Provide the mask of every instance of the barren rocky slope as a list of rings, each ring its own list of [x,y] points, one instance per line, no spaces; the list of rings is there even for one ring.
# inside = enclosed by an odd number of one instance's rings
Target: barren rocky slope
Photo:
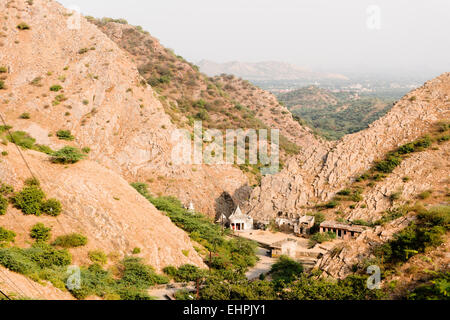
[[[130,182],[149,181],[153,193],[175,195],[185,203],[193,200],[196,208],[205,213],[215,214],[215,201],[224,191],[234,197],[237,189],[247,184],[247,177],[239,170],[229,166],[211,167],[174,164],[171,154],[172,145],[171,136],[175,128],[160,102],[156,93],[148,86],[127,54],[93,25],[81,16],[79,29],[70,29],[70,23],[74,17],[64,8],[53,1],[41,0],[30,5],[25,1],[0,1],[1,12],[2,44],[0,55],[0,64],[9,70],[4,76],[5,89],[0,91],[3,115],[14,129],[29,132],[39,143],[55,148],[62,144],[55,136],[55,132],[62,129],[71,131],[75,138],[74,145],[91,148],[90,159],[96,161],[118,173]],[[22,22],[29,26],[30,30],[19,30],[16,26]],[[24,111],[30,114],[30,120],[18,119]],[[63,87],[55,93],[48,89],[56,85]]]
[[[247,210],[257,219],[270,220],[280,213],[287,214],[300,213],[306,211],[308,206],[313,206],[319,203],[330,199],[339,191],[372,166],[375,160],[380,160],[388,152],[403,144],[410,142],[429,132],[437,121],[448,120],[450,113],[450,74],[446,73],[428,82],[423,86],[410,93],[397,103],[391,111],[384,117],[372,124],[369,129],[352,135],[346,136],[328,151],[324,153],[313,154],[307,159],[291,159],[286,167],[280,174],[263,179],[261,187],[255,189],[247,206]],[[426,169],[428,165],[433,169],[436,158],[441,160],[439,167],[448,170],[440,157],[445,156],[445,152],[441,155],[431,152],[429,162],[426,156],[418,155],[407,164],[403,170],[408,171],[413,170],[414,166],[421,166],[422,171],[416,171],[416,184],[439,183],[437,178],[442,172],[438,170],[431,176]],[[393,194],[398,185],[385,183],[382,194]],[[376,214],[373,210],[377,205],[374,196],[369,198],[370,214]],[[409,189],[418,187],[408,186]],[[355,217],[360,213],[355,213]]]
[[[131,58],[135,61],[141,74],[156,90],[167,114],[171,116],[172,122],[181,127],[191,127],[194,119],[203,121],[204,127],[219,129],[278,128],[282,136],[280,142],[283,159],[292,154],[304,153],[300,150],[313,145],[320,148],[325,142],[313,135],[310,129],[302,126],[295,120],[287,109],[279,104],[275,96],[254,86],[248,82],[232,75],[226,75],[210,78],[199,72],[197,67],[162,46],[158,40],[139,27],[128,25],[124,20],[114,20],[106,18],[99,20],[88,18],[103,32],[121,47],[129,53]]]
[[[49,198],[59,199],[63,206],[63,213],[57,218],[42,216],[26,216],[18,210],[10,206],[6,215],[0,217],[0,225],[17,233],[16,244],[20,246],[26,245],[29,240],[29,231],[33,225],[39,222],[52,227],[53,237],[78,232],[88,237],[88,245],[73,251],[75,262],[81,264],[90,263],[87,254],[90,250],[101,249],[109,254],[115,252],[122,256],[128,255],[137,247],[142,249],[142,256],[146,262],[158,269],[168,265],[179,265],[190,263],[203,266],[202,260],[192,246],[188,235],[173,225],[170,219],[157,210],[145,199],[140,196],[128,183],[115,173],[92,161],[85,161],[69,166],[58,165],[51,163],[46,155],[32,151],[27,151],[25,157]],[[30,175],[14,144],[0,147],[2,151],[7,151],[8,155],[2,158],[0,165],[0,180],[15,187],[19,191],[24,182]],[[185,256],[182,250],[187,250],[189,255]]]
[[[22,299],[45,300],[74,300],[73,296],[68,292],[64,292],[50,285],[44,285],[34,282],[22,275],[10,271],[0,266],[0,289],[10,297],[14,299]]]

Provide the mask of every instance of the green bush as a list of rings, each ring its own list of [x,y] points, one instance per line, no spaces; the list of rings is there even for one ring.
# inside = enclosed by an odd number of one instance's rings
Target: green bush
[[[51,236],[51,228],[49,228],[45,227],[45,225],[41,223],[36,223],[32,228],[30,232],[30,237],[40,242],[45,242],[49,240]]]
[[[286,283],[290,283],[303,273],[303,266],[299,263],[286,256],[281,256],[278,260],[272,267],[270,272],[274,281],[283,281]]]
[[[325,204],[325,207],[328,208],[336,208],[339,204],[339,202],[334,200],[331,201]]]
[[[52,244],[53,246],[57,246],[65,248],[71,248],[80,247],[86,245],[88,240],[87,237],[81,234],[75,233],[57,237],[56,239]]]
[[[141,253],[141,249],[136,247],[136,248],[133,249],[132,254],[137,254]]]
[[[27,186],[30,187],[34,186],[36,187],[40,187],[40,182],[37,178],[33,177],[31,178],[26,179],[24,183],[26,187]]]
[[[72,135],[70,130],[60,130],[56,132],[56,136],[61,140],[72,141],[76,138]]]
[[[375,254],[381,258],[381,254],[387,263],[395,263],[401,261],[406,261],[417,253],[424,252],[427,247],[435,247],[441,244],[443,240],[443,236],[450,228],[450,206],[439,206],[427,210],[421,209],[417,216],[418,219],[400,232],[395,234],[393,239],[375,250]]]
[[[170,281],[164,276],[156,274],[154,270],[151,266],[146,265],[142,263],[142,259],[138,258],[127,257],[122,262],[124,269],[122,277],[120,281],[121,284],[130,287],[141,289],[147,288],[156,284],[165,284]]]
[[[7,210],[8,204],[8,200],[5,198],[0,194],[0,216],[5,215]]]
[[[101,265],[103,265],[107,263],[107,256],[103,251],[99,250],[93,250],[95,251],[90,251],[88,254],[89,258],[93,263],[97,263]]]
[[[32,149],[36,141],[36,140],[29,135],[25,132],[21,131],[16,131],[11,133],[11,135],[7,135],[7,139],[11,142],[26,149]]]
[[[40,188],[35,186],[26,187],[21,191],[15,194],[12,198],[12,200],[16,208],[21,209],[25,215],[35,215],[40,216],[42,212],[41,211],[43,199],[45,198],[45,194]]]
[[[187,264],[178,268],[174,278],[176,282],[186,282],[195,281],[198,279],[202,278],[205,274],[202,270],[195,266],[193,265]]]
[[[389,155],[386,160],[381,161],[376,164],[375,169],[380,172],[387,173],[391,173],[395,168],[401,164],[402,159],[400,157],[393,155]]]
[[[30,26],[24,22],[21,22],[21,23],[17,25],[17,28],[20,30],[29,30],[30,28]]]
[[[14,188],[8,184],[0,183],[0,195],[2,195],[6,196],[10,194],[14,193]]]
[[[21,119],[30,119],[31,117],[30,113],[24,112],[26,113],[22,113],[19,117]]]
[[[420,199],[425,200],[427,199],[431,196],[433,191],[432,190],[429,190],[421,192],[418,196]]]
[[[51,160],[53,163],[66,164],[73,164],[78,162],[86,157],[86,155],[82,153],[79,149],[69,146],[67,146],[53,153],[52,156]]]
[[[42,203],[41,210],[43,213],[55,217],[60,215],[62,211],[62,207],[61,202],[55,199],[48,199]]]
[[[7,73],[8,72],[8,68],[4,66],[0,66],[0,73]]]
[[[423,284],[414,289],[407,297],[410,300],[450,300],[450,272],[434,272],[432,278],[425,284]]]
[[[337,193],[338,195],[347,196],[351,195],[351,190],[349,189],[346,189],[342,190]]]
[[[176,275],[178,270],[177,269],[176,267],[172,266],[168,266],[164,268],[163,269],[162,271],[168,276],[173,279]]]
[[[54,85],[50,87],[50,91],[56,92],[60,92],[58,91],[62,90],[62,86],[57,84],[58,85]]]
[[[0,226],[0,248],[7,246],[9,243],[14,242],[16,235],[16,233],[12,231],[6,229]]]
[[[39,152],[44,153],[48,155],[50,155],[55,152],[49,147],[45,145],[40,145],[36,144],[33,146],[33,150],[35,150]]]
[[[317,243],[322,243],[336,239],[336,235],[335,233],[330,231],[331,232],[321,233],[317,233],[313,235],[310,237],[309,246],[312,247]]]
[[[66,250],[57,250],[43,242],[36,242],[31,248],[23,249],[14,247],[0,249],[0,264],[12,271],[20,273],[29,276],[33,275],[38,277],[38,273],[44,268],[55,267],[62,267],[70,265],[71,261],[71,254]]]
[[[7,88],[5,86],[5,82],[2,80],[0,80],[0,90]]]

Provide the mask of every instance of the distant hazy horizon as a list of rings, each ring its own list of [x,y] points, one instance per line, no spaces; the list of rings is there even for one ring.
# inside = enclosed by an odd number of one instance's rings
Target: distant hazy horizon
[[[201,0],[184,1],[180,0],[151,1],[83,0],[59,0],[66,7],[77,6],[83,14],[98,17],[125,18],[130,24],[140,25],[160,40],[162,44],[173,49],[178,54],[193,62],[205,59],[221,63],[233,61],[251,62],[272,61],[286,62],[317,71],[344,73],[395,73],[408,75],[416,73],[437,74],[450,71],[450,60],[448,56],[450,49],[449,35],[450,25],[450,0],[398,0],[394,1],[382,0],[303,0],[299,1],[281,0],[252,0],[246,1],[230,0],[225,2]]]

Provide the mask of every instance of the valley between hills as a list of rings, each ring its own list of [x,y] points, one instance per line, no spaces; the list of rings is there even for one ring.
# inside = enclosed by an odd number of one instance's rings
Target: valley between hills
[[[313,85],[276,96],[235,75],[205,75],[197,66],[162,45],[152,34],[121,19],[81,17],[79,28],[73,29],[67,21],[75,14],[53,0],[0,0],[0,292],[0,298],[56,300],[152,300],[158,290],[176,300],[296,300],[449,299],[450,163],[450,72],[445,72],[397,100],[334,93]],[[263,164],[179,164],[172,161],[173,133],[182,128],[194,135],[194,121],[202,121],[204,129],[280,130],[280,171],[273,175],[262,175]],[[368,266],[378,266],[382,282],[377,290],[366,288]]]

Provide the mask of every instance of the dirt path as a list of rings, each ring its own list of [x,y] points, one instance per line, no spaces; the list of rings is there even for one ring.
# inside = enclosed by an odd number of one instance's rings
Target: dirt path
[[[268,256],[268,250],[260,247],[258,247],[257,251],[257,255],[260,259],[254,267],[249,270],[246,274],[246,276],[248,280],[253,280],[258,278],[262,273],[266,274],[270,271],[273,264],[276,263],[277,259],[272,258]]]

